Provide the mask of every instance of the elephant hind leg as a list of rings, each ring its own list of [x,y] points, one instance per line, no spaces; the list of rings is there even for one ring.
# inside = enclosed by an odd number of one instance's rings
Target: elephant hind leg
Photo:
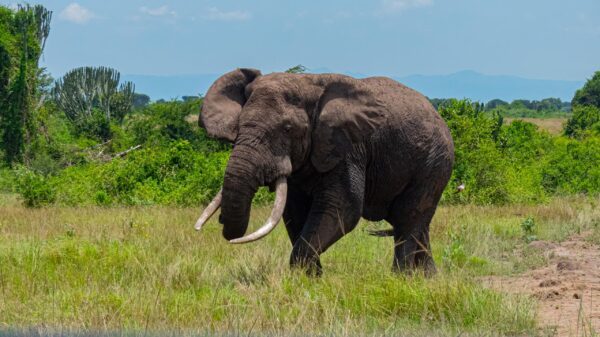
[[[407,272],[411,272],[417,268],[422,268],[427,276],[436,273],[435,264],[431,254],[431,249],[429,235],[429,226],[438,204],[443,189],[430,186],[426,184],[415,184],[407,188],[402,194],[395,198],[386,220],[392,224],[394,233],[394,258],[393,269],[396,271]]]

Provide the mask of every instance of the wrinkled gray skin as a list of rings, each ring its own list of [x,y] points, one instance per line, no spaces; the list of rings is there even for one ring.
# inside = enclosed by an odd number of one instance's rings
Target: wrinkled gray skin
[[[275,73],[263,76],[255,69],[237,69],[218,78],[206,94],[199,123],[213,137],[233,142],[233,150],[225,171],[220,220],[223,225],[223,236],[229,240],[243,236],[247,230],[252,198],[259,186],[272,186],[278,177],[287,177],[288,185],[287,201],[283,217],[292,246],[290,265],[305,267],[310,274],[321,274],[320,255],[345,234],[353,230],[361,217],[372,221],[387,220],[393,228],[395,254],[393,268],[402,271],[411,271],[417,267],[424,268],[426,273],[435,273],[435,265],[430,253],[429,226],[444,188],[450,177],[454,159],[452,139],[446,124],[424,96],[388,78],[374,77],[360,80],[337,74],[299,74]]]

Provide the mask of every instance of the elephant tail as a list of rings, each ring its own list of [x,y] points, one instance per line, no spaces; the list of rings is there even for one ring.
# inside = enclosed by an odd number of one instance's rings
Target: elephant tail
[[[393,237],[394,235],[394,230],[392,229],[376,230],[372,230],[368,229],[366,230],[369,235],[377,237]]]

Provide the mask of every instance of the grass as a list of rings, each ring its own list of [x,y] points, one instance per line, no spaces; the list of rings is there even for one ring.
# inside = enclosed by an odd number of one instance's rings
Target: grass
[[[532,123],[536,125],[541,129],[548,131],[551,135],[558,135],[562,133],[564,126],[568,119],[564,117],[538,118],[516,117],[504,117],[504,123],[508,125],[515,120],[521,120],[527,122]]]
[[[419,276],[399,276],[391,273],[392,243],[390,239],[369,237],[364,227],[385,227],[383,223],[363,223],[322,256],[325,275],[317,280],[288,269],[290,246],[284,227],[280,226],[267,238],[254,244],[233,247],[221,238],[219,225],[212,220],[200,234],[192,230],[200,209],[164,207],[25,209],[11,196],[1,196],[0,201],[0,329],[37,329],[84,332],[130,331],[139,334],[168,332],[183,335],[225,334],[236,335],[319,335],[354,336],[471,334],[476,335],[522,335],[535,333],[535,304],[532,299],[487,289],[477,279],[483,275],[519,273],[544,263],[543,254],[527,246],[521,224],[529,216],[535,220],[534,234],[541,239],[562,240],[579,231],[587,230],[598,231],[600,201],[582,198],[555,200],[546,205],[493,207],[449,206],[440,208],[432,225],[433,253],[440,270],[436,277],[427,280]],[[253,214],[251,227],[256,228],[268,215],[270,209],[258,208]]]

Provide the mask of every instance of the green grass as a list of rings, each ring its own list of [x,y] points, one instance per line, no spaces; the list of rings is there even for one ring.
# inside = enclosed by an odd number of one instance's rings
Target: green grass
[[[561,240],[578,231],[593,230],[597,234],[600,215],[598,199],[558,199],[547,205],[502,207],[448,206],[440,209],[432,224],[433,252],[440,271],[436,277],[427,280],[420,276],[399,276],[391,273],[392,239],[369,237],[364,228],[386,225],[363,223],[322,256],[325,275],[317,280],[288,269],[290,246],[284,227],[280,226],[267,238],[252,245],[230,246],[220,235],[220,226],[213,219],[200,234],[192,229],[200,209],[164,207],[25,209],[11,196],[2,196],[0,204],[0,330],[36,328],[90,332],[125,331],[175,332],[181,334],[337,335],[445,335],[450,334],[519,335],[535,333],[535,303],[530,299],[485,288],[478,278],[483,275],[518,273],[545,263],[543,254],[527,247],[520,224],[530,215],[536,220],[535,233],[539,239]],[[251,227],[255,228],[268,216],[269,208],[258,208],[253,214]]]

